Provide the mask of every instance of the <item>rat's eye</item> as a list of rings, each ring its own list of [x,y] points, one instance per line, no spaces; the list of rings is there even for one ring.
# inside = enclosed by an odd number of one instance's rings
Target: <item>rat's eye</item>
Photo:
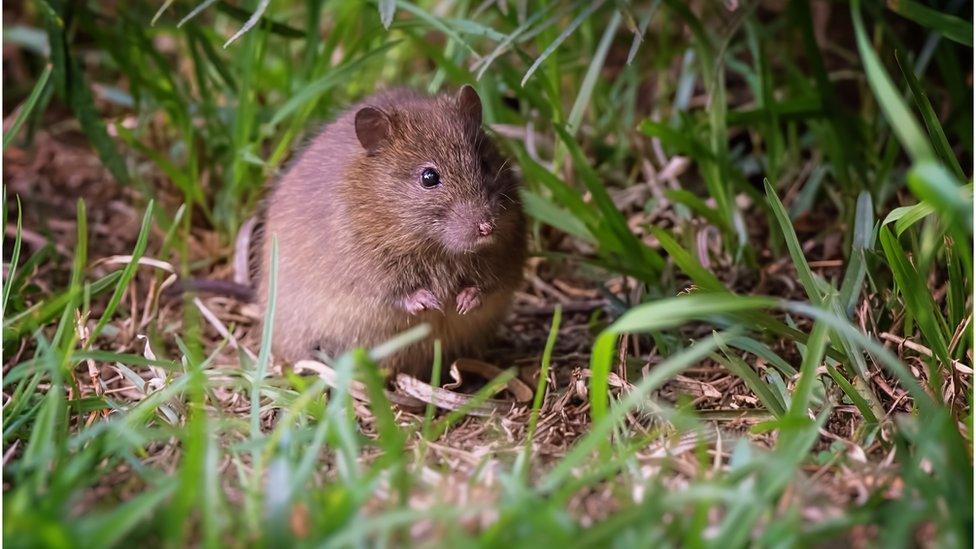
[[[427,167],[429,168],[425,168],[421,174],[421,184],[426,188],[432,188],[438,186],[441,182],[439,174],[435,169]]]

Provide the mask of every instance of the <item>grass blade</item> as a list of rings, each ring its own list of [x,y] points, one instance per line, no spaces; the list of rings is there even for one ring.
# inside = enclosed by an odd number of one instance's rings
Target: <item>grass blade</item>
[[[854,306],[861,291],[867,270],[865,253],[874,248],[875,236],[873,214],[873,207],[870,194],[864,191],[858,197],[854,222],[854,230],[851,253],[841,286],[839,298],[848,316],[852,315]]]
[[[524,209],[527,214],[541,222],[547,224],[568,234],[592,243],[597,243],[596,238],[591,234],[586,225],[571,213],[559,207],[540,195],[522,188],[519,193],[522,199]]]
[[[868,82],[876,97],[881,108],[902,145],[914,162],[936,158],[934,152],[916,120],[900,96],[868,38],[861,15],[860,0],[852,0],[851,9],[857,45],[865,70]]]
[[[526,438],[526,454],[530,451],[547,383],[552,354],[557,338],[562,316],[562,310],[561,305],[557,304],[553,316],[547,340],[544,349],[541,362],[538,382],[534,397]]]
[[[971,235],[973,231],[973,203],[971,186],[961,186],[943,166],[934,162],[921,162],[914,166],[908,173],[908,186],[918,198],[930,204],[943,213],[947,222],[951,225],[959,223],[964,231]]]
[[[0,313],[5,317],[9,316],[7,306],[11,290],[13,286],[13,282],[16,278],[16,273],[18,265],[22,242],[22,209],[20,199],[18,195],[17,200],[17,217],[15,238],[11,253],[11,257],[6,278],[3,283],[2,298],[2,306],[0,306]]]
[[[958,180],[962,181],[966,179],[965,175],[950,145],[940,122],[920,82],[901,51],[896,51],[896,58],[903,75],[908,83],[917,107],[920,112],[936,151],[944,164],[950,168]]]
[[[409,2],[402,0],[396,0],[396,5],[399,9],[410,13],[446,35],[474,55],[478,55],[477,51],[461,36],[439,18],[431,14],[419,7]]]
[[[277,236],[273,235],[271,243],[271,250],[269,262],[268,295],[264,318],[262,324],[261,345],[250,388],[250,436],[253,441],[261,438],[260,413],[261,390],[266,376],[270,360],[277,295],[279,253],[278,248]],[[262,458],[259,447],[252,450],[252,463],[255,470],[254,477],[255,482],[260,482],[262,475]]]
[[[898,288],[906,307],[914,316],[925,339],[939,361],[946,368],[950,367],[947,344],[941,328],[944,322],[932,298],[924,278],[915,269],[897,240],[887,227],[882,227],[880,234],[882,247]],[[934,375],[930,380],[938,395],[941,375]],[[934,368],[931,373],[937,374]]]
[[[972,23],[950,14],[944,13],[924,5],[914,0],[893,0],[886,3],[887,7],[896,13],[919,24],[924,27],[932,29],[949,39],[966,46],[973,47],[973,35],[974,31]]]
[[[170,497],[176,489],[177,483],[165,482],[159,486],[146,491],[108,512],[85,518],[78,523],[77,532],[84,545],[91,547],[113,547],[135,529],[139,524],[155,514],[166,499]]]
[[[692,319],[703,319],[723,314],[769,308],[776,303],[775,299],[758,297],[715,294],[693,294],[644,304],[631,309],[609,327],[599,336],[594,344],[590,362],[591,371],[590,388],[591,414],[594,421],[599,421],[607,410],[607,396],[608,378],[618,334],[642,332],[649,332],[676,327]]]
[[[324,94],[335,86],[344,82],[351,75],[361,68],[366,61],[391,49],[398,42],[389,42],[365,53],[359,57],[327,72],[324,76],[307,84],[290,96],[271,118],[269,125],[274,127],[278,125],[286,118],[306,105],[317,100]]]
[[[728,292],[726,286],[712,273],[703,267],[699,261],[679,244],[669,233],[658,227],[652,227],[651,231],[681,271],[690,277],[695,284],[705,291],[712,292]]]
[[[145,211],[138,237],[129,262],[124,268],[113,293],[101,317],[95,327],[90,333],[86,347],[90,348],[113,315],[126,291],[138,268],[140,259],[146,250],[154,207],[154,203],[151,199]]]
[[[224,43],[223,47],[226,48],[242,36],[252,28],[259,22],[270,3],[270,0],[260,0],[260,1],[255,10],[241,28]]]
[[[4,132],[2,144],[2,150],[5,151],[9,145],[19,132],[21,128],[33,111],[43,93],[46,89],[48,82],[53,71],[53,65],[47,64],[38,79],[25,103],[21,106],[14,121],[8,130]]]
[[[396,0],[378,0],[378,8],[381,21],[385,29],[389,30],[390,26],[393,21],[396,9]]]
[[[895,235],[899,237],[909,228],[919,221],[934,213],[936,209],[931,205],[925,202],[921,202],[912,206],[907,206],[896,208],[889,213],[881,224],[886,225],[893,222],[895,223]]]
[[[636,29],[630,50],[629,50],[626,62],[626,65],[631,65],[638,51],[644,40],[644,35],[650,23],[660,4],[660,0],[654,0],[651,5],[641,16]]]
[[[786,410],[786,405],[777,394],[759,375],[752,367],[739,357],[729,354],[726,349],[722,350],[726,353],[724,358],[715,354],[711,355],[714,360],[722,364],[743,381],[756,395],[765,408],[778,418],[782,417]]]
[[[745,296],[714,294],[701,295],[691,294],[647,303],[633,308],[623,315],[608,328],[608,332],[620,334],[624,333],[647,332],[676,327],[692,319],[701,319],[728,313],[772,308],[777,303],[774,298],[758,296]]]
[[[644,378],[608,413],[598,418],[594,417],[594,423],[589,432],[573,446],[572,450],[550,471],[542,478],[539,487],[542,492],[551,491],[565,481],[576,467],[596,449],[607,444],[612,431],[620,419],[646,399],[649,393],[679,373],[704,359],[724,341],[728,334],[715,334],[672,356],[654,367],[648,376]],[[601,348],[601,342],[615,341],[615,334],[608,331],[600,335],[594,348],[594,356],[597,356],[597,347]],[[603,354],[600,359],[609,361],[610,356]]]
[[[806,352],[803,357],[798,380],[791,399],[788,415],[794,418],[806,418],[815,380],[817,379],[817,369],[823,360],[826,349],[829,334],[826,324],[816,322],[806,345]]]
[[[607,26],[590,63],[566,122],[567,130],[571,135],[575,135],[579,129],[586,107],[589,103],[594,89],[605,61],[611,44],[621,21],[620,11],[616,10]]]
[[[764,178],[764,183],[767,200],[782,233],[799,278],[807,294],[809,300],[816,305],[822,302],[822,293],[819,284],[812,273],[787,212],[768,180]]]
[[[571,23],[564,28],[555,40],[549,44],[535,60],[524,75],[521,81],[521,85],[524,86],[545,60],[549,58],[555,51],[568,37],[574,33],[577,29],[587,18],[604,4],[606,0],[597,0],[586,6],[571,22]]]

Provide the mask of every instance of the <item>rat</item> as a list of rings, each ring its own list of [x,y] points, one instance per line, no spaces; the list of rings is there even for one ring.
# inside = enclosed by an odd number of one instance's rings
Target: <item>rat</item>
[[[455,94],[426,95],[407,89],[388,90],[369,97],[349,109],[315,135],[273,187],[264,207],[256,301],[263,309],[267,307],[272,236],[278,244],[277,302],[273,316],[272,352],[289,363],[310,357],[317,348],[332,357],[351,348],[374,346],[420,323],[430,323],[430,337],[383,360],[382,367],[420,377],[428,375],[433,358],[433,338],[441,340],[446,361],[483,349],[506,314],[521,278],[526,249],[525,220],[518,192],[519,182],[482,126],[482,102],[473,87],[465,85]]]

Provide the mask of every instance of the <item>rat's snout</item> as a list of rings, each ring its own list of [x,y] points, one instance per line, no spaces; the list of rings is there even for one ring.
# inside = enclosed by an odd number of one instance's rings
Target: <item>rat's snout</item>
[[[497,228],[496,218],[489,205],[479,203],[475,201],[461,201],[452,205],[449,211],[444,228],[443,238],[446,246],[450,249],[460,252],[472,252],[492,242]]]

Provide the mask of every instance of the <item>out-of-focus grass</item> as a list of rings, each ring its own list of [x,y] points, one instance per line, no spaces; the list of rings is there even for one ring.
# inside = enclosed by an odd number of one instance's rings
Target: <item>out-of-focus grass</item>
[[[79,201],[74,262],[69,284],[45,295],[29,285],[33,271],[52,258],[51,246],[22,259],[20,209],[4,284],[4,541],[17,546],[106,546],[127,543],[390,545],[409,541],[412,525],[429,520],[440,543],[520,544],[803,545],[873,526],[881,543],[907,544],[925,523],[938,545],[967,545],[972,535],[971,404],[945,401],[947,379],[960,382],[952,361],[972,366],[972,106],[972,15],[962,2],[833,4],[832,22],[852,29],[853,37],[826,28],[828,47],[818,40],[811,3],[797,0],[782,8],[679,2],[446,3],[436,2],[216,2],[125,5],[42,0],[24,7],[23,23],[44,30],[47,48],[30,46],[37,33],[15,33],[13,40],[32,53],[37,71],[3,140],[4,147],[33,139],[42,113],[55,101],[68,107],[116,180],[141,191],[146,215],[132,256],[144,255],[151,222],[169,231],[154,253],[189,269],[186,242],[195,223],[216,226],[227,242],[311,124],[328,119],[349,102],[385,84],[407,84],[432,91],[464,82],[477,84],[489,123],[528,128],[533,137],[504,142],[525,178],[524,204],[536,222],[570,234],[593,252],[576,261],[639,280],[648,298],[602,329],[593,345],[589,394],[593,425],[564,458],[542,471],[527,450],[504,475],[489,527],[471,532],[463,521],[488,509],[440,504],[417,510],[408,501],[424,462],[403,449],[407,434],[395,423],[369,355],[356,350],[338,360],[339,390],[327,393],[321,380],[268,377],[268,344],[230,380],[211,369],[217,351],[200,340],[199,320],[189,310],[180,335],[153,333],[149,339],[170,338],[179,354],[151,358],[99,348],[98,333],[129,313],[118,306],[134,275],[133,265],[96,280],[90,279],[85,204]],[[647,439],[622,436],[621,417],[649,404],[651,391],[709,356],[748,385],[772,419],[754,428],[776,436],[769,452],[741,440],[728,463],[703,475],[685,490],[672,491],[662,476],[640,476],[632,462]],[[876,494],[839,516],[810,524],[784,494],[801,486],[822,427],[840,402],[855,406],[860,416],[851,444],[880,443],[899,466],[900,494]],[[654,138],[665,155],[688,157],[701,183],[647,199],[648,210],[667,200],[676,214],[670,227],[632,227],[613,201],[620,189],[645,184],[640,168]],[[807,303],[750,294],[704,264],[692,231],[702,220],[718,229],[730,268],[757,273],[766,254],[789,256]],[[799,218],[828,211],[845,230],[845,270],[837,280],[817,275],[794,226]],[[607,381],[624,334],[650,334],[664,359],[621,400],[610,402]],[[89,359],[116,363],[145,397],[132,402],[102,395],[80,398],[75,376]],[[574,493],[602,485],[644,493],[590,528],[583,529],[567,510]],[[923,382],[875,338],[891,331],[929,349]],[[878,365],[912,396],[912,414],[891,417],[871,377]],[[378,436],[362,437],[345,386],[358,375],[367,382]],[[137,482],[90,505],[80,499],[120,468],[131,469]],[[218,389],[250,394],[248,420],[220,409],[213,394]],[[653,407],[666,427],[703,432],[702,422],[658,403]],[[151,447],[175,439],[181,452],[165,468],[145,462]],[[690,323],[709,323],[722,331],[690,345],[676,330]],[[437,438],[457,415],[415,426],[427,442]],[[175,187],[185,206],[170,211],[152,198]],[[383,509],[366,513],[365,505],[379,488],[395,494]],[[164,385],[149,389],[134,370],[157,367]],[[874,323],[866,334],[851,322],[863,303]],[[153,163],[163,181],[132,169],[134,158]],[[776,353],[785,343],[801,350],[795,365]],[[7,351],[25,343],[31,351],[13,364]],[[314,474],[325,456],[335,465],[335,475]],[[259,419],[267,409],[279,411],[271,431]],[[223,478],[233,476],[241,494],[227,492]],[[86,426],[84,419],[101,410],[111,412]],[[697,289],[676,298],[687,278]],[[364,461],[359,456],[375,449],[382,458]],[[95,103],[91,83],[106,90]],[[755,357],[774,367],[756,369]]]

